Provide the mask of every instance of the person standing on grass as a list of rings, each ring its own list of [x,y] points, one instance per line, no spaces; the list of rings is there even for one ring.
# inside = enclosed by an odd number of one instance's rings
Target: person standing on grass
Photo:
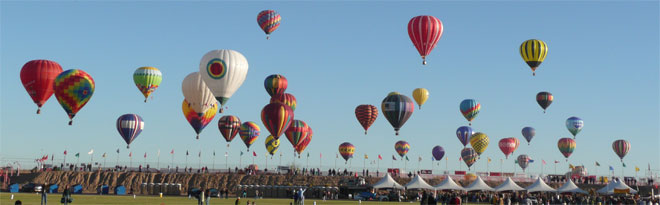
[[[47,184],[48,183],[43,184],[41,191],[41,205],[47,205],[47,194],[46,190]]]
[[[235,201],[235,205],[239,205],[240,201],[240,197],[239,195]]]

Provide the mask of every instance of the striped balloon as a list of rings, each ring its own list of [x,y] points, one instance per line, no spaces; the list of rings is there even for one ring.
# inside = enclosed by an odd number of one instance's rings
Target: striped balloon
[[[287,138],[294,148],[295,148],[304,141],[304,139],[308,137],[310,134],[310,129],[308,125],[304,121],[300,120],[293,120],[293,121],[290,126],[286,129],[285,134]]]
[[[408,33],[410,38],[414,45],[417,49],[423,60],[423,64],[426,65],[426,58],[434,48],[441,37],[443,32],[443,25],[441,21],[435,17],[431,16],[423,15],[414,17],[409,21],[408,26]]]
[[[576,147],[576,141],[570,138],[561,138],[558,142],[558,147],[561,153],[565,156],[566,160],[567,162],[568,160],[568,158],[573,152]]]
[[[269,35],[273,32],[279,27],[281,19],[281,17],[276,11],[272,10],[264,10],[259,13],[257,17],[257,21],[260,27],[267,35],[267,39],[269,39]]]
[[[487,135],[483,133],[479,132],[477,132],[470,137],[470,143],[471,145],[478,154],[479,155],[481,155],[487,148],[489,144],[489,139]]]
[[[399,155],[403,158],[408,152],[410,148],[410,144],[405,141],[397,141],[395,144],[395,149],[398,154]]]
[[[290,107],[292,111],[296,111],[295,110],[297,106],[297,101],[294,95],[288,93],[285,93],[281,94],[277,94],[272,97],[271,96],[270,103],[281,103],[286,105]]]
[[[518,156],[517,161],[518,165],[525,171],[525,170],[528,166],[531,159],[528,155],[523,154]]]
[[[580,132],[584,125],[584,123],[582,119],[574,116],[569,118],[566,121],[566,126],[569,131],[574,137],[575,140],[576,135]]]
[[[264,86],[267,92],[271,97],[278,94],[283,94],[287,88],[288,87],[288,83],[287,79],[283,76],[278,74],[274,74],[267,77],[264,82]]]
[[[95,89],[95,84],[92,77],[84,71],[76,69],[71,69],[61,73],[55,78],[54,85],[54,90],[56,98],[67,114],[70,118],[69,125],[72,125],[73,119],[77,113],[91,98]]]
[[[518,149],[516,148],[518,148],[520,144],[520,140],[516,139],[518,138],[512,137],[511,138],[515,143],[515,148],[513,152],[511,153],[516,152],[514,151]]]
[[[353,157],[355,150],[355,146],[348,142],[343,142],[345,143],[340,144],[339,148],[339,152],[341,156],[345,159],[346,162],[351,158]]]
[[[255,142],[260,134],[260,127],[255,123],[250,121],[246,121],[248,122],[245,122],[241,125],[239,130],[239,134],[242,140],[245,144],[247,148],[248,152],[249,151],[249,147]]]
[[[294,117],[294,113],[290,107],[284,104],[280,103],[271,103],[267,105],[262,109],[261,116],[262,122],[271,135],[278,139],[291,124]]]
[[[146,102],[151,93],[155,91],[159,86],[162,80],[162,74],[160,70],[154,67],[140,67],[134,72],[133,77],[134,82],[138,88],[145,98],[144,102]]]
[[[128,148],[130,148],[130,145],[134,140],[142,131],[144,127],[144,121],[139,115],[135,114],[124,114],[117,119],[116,126],[119,133],[126,143]]]
[[[459,140],[464,146],[465,149],[465,147],[469,142],[469,138],[475,133],[471,127],[467,126],[462,126],[457,129],[456,134]]]
[[[460,104],[460,110],[464,117],[469,121],[469,125],[471,125],[471,121],[477,116],[480,110],[481,106],[476,100],[472,99],[464,99]]]
[[[468,147],[461,150],[461,157],[468,167],[470,170],[470,168],[477,160],[479,156],[475,150],[472,148]]]
[[[210,108],[205,112],[201,115],[194,110],[189,102],[184,98],[182,105],[182,109],[184,116],[189,123],[197,134],[196,139],[199,139],[199,135],[202,131],[213,119],[217,112],[218,106],[217,102],[214,102]]]
[[[265,143],[265,145],[268,152],[271,156],[275,154],[279,148],[280,144],[280,140],[275,138],[271,135],[270,135],[266,138]]]
[[[310,127],[310,133],[306,138],[302,140],[302,142],[295,147],[295,151],[297,152],[299,156],[298,155],[299,159],[302,152],[303,152],[310,143],[312,139],[313,135],[313,134]]]
[[[54,93],[54,82],[56,78],[62,71],[62,67],[56,62],[48,60],[32,60],[23,65],[20,74],[20,78],[23,85],[27,92],[38,107],[37,114],[40,114],[40,109],[43,105]]]
[[[366,135],[369,128],[375,121],[377,118],[378,114],[378,110],[376,106],[363,104],[356,107],[355,112],[356,117],[358,121],[364,129],[365,131],[365,135]]]
[[[529,66],[532,70],[535,76],[535,71],[538,67],[543,62],[547,55],[548,49],[546,43],[540,40],[534,39],[529,40],[525,41],[521,44],[520,49],[520,54],[523,59]]]
[[[391,92],[382,102],[381,107],[383,114],[393,127],[397,136],[399,134],[399,130],[411,116],[414,110],[414,104],[412,100],[408,97],[397,92]]]
[[[544,112],[545,113],[546,113],[546,109],[550,106],[554,99],[553,95],[551,93],[547,92],[543,91],[545,92],[539,92],[536,97],[537,103],[543,108]]]
[[[221,117],[218,122],[218,127],[220,131],[227,143],[231,142],[237,134],[239,131],[241,126],[241,122],[239,118],[235,116],[231,115],[228,115]]]
[[[622,162],[624,161],[622,161],[625,156],[629,151],[631,147],[630,143],[628,141],[621,139],[613,142],[612,147],[614,151],[620,158]]]

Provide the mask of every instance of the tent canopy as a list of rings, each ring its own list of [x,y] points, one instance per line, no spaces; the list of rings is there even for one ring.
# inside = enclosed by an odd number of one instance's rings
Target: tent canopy
[[[471,184],[465,187],[465,190],[468,191],[494,191],[494,189],[486,184],[480,177],[481,176],[477,176],[477,179]]]
[[[387,173],[383,178],[373,185],[373,188],[379,189],[382,188],[395,188],[402,189],[403,187],[393,179],[389,173]]]
[[[539,177],[538,177],[536,181],[531,185],[526,188],[528,192],[555,192],[556,190],[549,186]]]
[[[465,190],[464,188],[455,183],[449,175],[446,175],[444,180],[442,182],[435,186],[433,187],[437,190]]]
[[[556,190],[556,192],[561,193],[582,193],[586,194],[587,192],[581,189],[575,185],[573,181],[569,178],[565,184]]]
[[[516,184],[509,176],[504,182],[495,188],[494,187],[495,191],[499,192],[506,191],[520,191],[525,190],[525,189]]]
[[[621,194],[628,193],[637,193],[637,191],[631,188],[624,183],[619,180],[614,180],[609,182],[606,186],[598,190],[597,193],[601,194],[605,194],[607,195],[621,193]]]
[[[433,189],[432,185],[431,187],[427,182],[426,183],[420,175],[415,175],[415,177],[407,184],[404,186],[408,189]]]

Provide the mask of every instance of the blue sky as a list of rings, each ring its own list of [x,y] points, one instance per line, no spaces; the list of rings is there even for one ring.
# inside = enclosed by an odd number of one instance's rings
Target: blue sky
[[[212,49],[234,49],[245,55],[250,64],[248,76],[241,88],[229,100],[227,114],[237,115],[242,121],[256,121],[262,128],[262,134],[252,147],[259,156],[255,161],[264,167],[264,141],[267,132],[260,121],[260,110],[270,99],[263,87],[263,79],[270,74],[282,74],[290,80],[287,92],[295,95],[298,101],[295,116],[311,125],[315,135],[305,153],[311,153],[310,164],[318,167],[319,153],[323,153],[323,168],[333,167],[338,145],[348,140],[357,147],[351,167],[361,169],[365,152],[372,160],[382,154],[381,169],[390,166],[395,142],[404,139],[411,144],[409,168],[416,168],[418,156],[422,156],[421,168],[431,168],[430,153],[433,146],[440,145],[447,151],[449,169],[465,168],[464,163],[458,161],[462,147],[454,133],[457,127],[468,124],[458,110],[460,101],[466,98],[478,99],[483,109],[473,123],[473,129],[488,134],[491,143],[473,169],[486,171],[486,157],[493,158],[490,169],[499,169],[499,159],[504,157],[496,143],[503,137],[517,137],[523,142],[513,155],[527,154],[537,161],[528,168],[530,172],[541,172],[541,160],[548,161],[545,173],[552,171],[552,161],[560,160],[559,171],[568,166],[556,145],[558,138],[571,136],[563,124],[568,117],[578,116],[585,120],[585,127],[577,137],[577,148],[568,161],[573,164],[583,164],[593,171],[595,160],[602,164],[598,174],[604,174],[609,164],[620,174],[621,163],[610,147],[615,139],[627,139],[633,146],[626,159],[626,174],[634,174],[634,167],[660,169],[659,96],[659,18],[657,2],[402,2],[109,2],[1,2],[1,139],[0,152],[4,161],[29,161],[42,155],[55,153],[56,160],[61,160],[63,150],[85,153],[93,147],[97,160],[104,151],[109,153],[108,161],[115,164],[117,148],[121,148],[120,163],[128,163],[127,150],[115,127],[116,118],[125,113],[137,113],[145,119],[145,129],[131,146],[134,164],[144,161],[142,156],[146,151],[153,167],[157,149],[161,150],[161,167],[170,162],[170,149],[175,149],[174,162],[184,167],[185,150],[190,150],[189,164],[197,166],[197,154],[201,148],[204,162],[210,167],[212,149],[217,152],[216,167],[223,167],[226,145],[217,128],[218,115],[197,140],[181,111],[181,82],[186,75],[197,70],[202,55]],[[41,115],[34,115],[36,108],[20,83],[19,73],[23,64],[32,59],[49,59],[60,63],[64,69],[83,69],[96,80],[96,90],[90,102],[78,113],[72,127],[54,96],[45,104]],[[355,117],[354,108],[360,104],[374,104],[380,109],[380,102],[391,90],[410,95],[417,86],[430,90],[430,98],[421,110],[416,110],[397,137],[381,113],[366,137]],[[411,17],[424,14],[436,16],[443,21],[445,32],[428,59],[428,65],[422,67],[420,57],[408,37],[406,27]],[[131,80],[134,70],[142,66],[155,66],[163,72],[163,82],[147,104]],[[535,78],[518,53],[519,43],[532,38],[544,40],[550,49]],[[256,22],[256,14],[263,9],[274,9],[282,15],[281,27],[267,41]],[[555,101],[544,115],[534,96],[542,90],[554,93]],[[229,152],[231,166],[238,164],[238,153],[246,147],[237,136],[231,144]],[[283,165],[293,161],[293,148],[284,137],[279,152],[284,153]],[[528,147],[520,131],[526,126],[536,127],[537,135]],[[504,171],[513,171],[513,159],[504,160]],[[244,155],[242,165],[251,163],[251,155]],[[269,161],[270,168],[279,162],[277,157]],[[81,161],[89,161],[89,156],[83,154]],[[76,159],[69,153],[68,162]],[[305,165],[304,157],[296,162]],[[405,166],[396,160],[395,166]],[[344,168],[340,158],[337,165]]]

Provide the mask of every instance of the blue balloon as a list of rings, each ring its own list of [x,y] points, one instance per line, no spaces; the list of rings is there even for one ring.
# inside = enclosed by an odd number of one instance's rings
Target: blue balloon
[[[445,150],[440,146],[435,146],[432,150],[432,154],[434,159],[437,161],[441,160],[444,156],[445,154]]]
[[[528,143],[529,146],[530,142],[535,135],[535,129],[531,127],[524,127],[522,130],[522,134]]]
[[[134,139],[140,134],[144,127],[144,121],[139,115],[135,114],[127,114],[120,116],[117,120],[116,126],[119,133],[124,140],[127,144],[128,149]]]
[[[576,135],[580,132],[584,125],[584,124],[583,120],[577,117],[571,117],[566,120],[566,126],[569,131],[574,137],[575,140]]]
[[[469,143],[469,138],[475,133],[471,127],[467,126],[462,126],[457,129],[456,134],[461,143],[465,146],[464,147]]]

